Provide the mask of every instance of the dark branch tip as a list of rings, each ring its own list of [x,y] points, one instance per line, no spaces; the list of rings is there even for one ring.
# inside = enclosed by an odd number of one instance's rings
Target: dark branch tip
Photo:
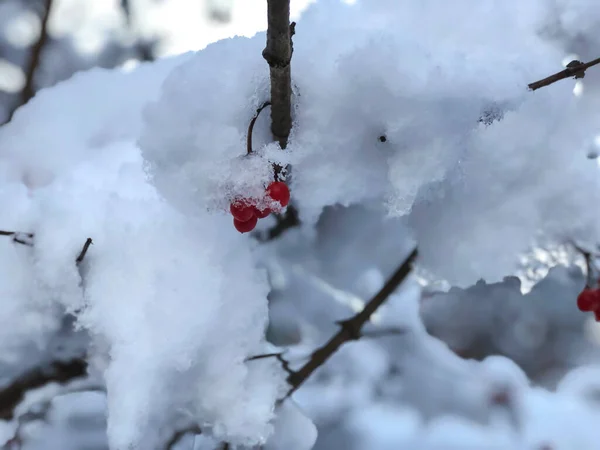
[[[349,335],[349,340],[359,340],[362,336],[361,328],[361,324],[357,324],[355,320],[351,319],[335,322],[347,333],[348,337]]]

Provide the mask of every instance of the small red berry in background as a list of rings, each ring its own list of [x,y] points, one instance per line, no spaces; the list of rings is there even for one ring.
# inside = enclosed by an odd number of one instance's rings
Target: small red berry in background
[[[272,211],[268,208],[263,209],[265,210],[261,210],[257,208],[256,207],[254,213],[257,218],[262,219],[268,217],[271,213]]]
[[[241,222],[247,222],[255,216],[255,208],[246,201],[242,200],[237,200],[230,205],[230,212],[234,218]]]
[[[235,229],[241,233],[246,233],[252,231],[256,226],[258,221],[257,217],[253,215],[249,220],[245,221],[241,221],[236,218],[235,217],[233,221]]]
[[[585,312],[590,312],[595,310],[600,305],[599,303],[600,297],[597,290],[588,288],[587,287],[577,296],[577,305],[580,311]]]
[[[287,206],[289,202],[290,198],[290,192],[288,186],[284,182],[276,181],[270,184],[267,188],[266,193],[272,200],[276,201],[283,207]]]
[[[594,311],[595,319],[598,322],[600,322],[600,309],[598,309]]]

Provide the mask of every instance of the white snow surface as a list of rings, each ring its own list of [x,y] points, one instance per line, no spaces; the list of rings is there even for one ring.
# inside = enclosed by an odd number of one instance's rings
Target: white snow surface
[[[551,9],[546,1],[455,0],[450,7],[440,0],[367,0],[351,2],[320,0],[298,21],[292,64],[295,126],[285,153],[269,141],[267,109],[256,125],[253,156],[245,157],[246,126],[257,108],[268,98],[268,69],[261,55],[265,34],[222,40],[202,50],[142,65],[129,72],[93,69],[39,93],[0,129],[0,224],[5,229],[35,233],[33,248],[3,241],[0,256],[4,307],[0,310],[1,358],[10,362],[16,348],[30,340],[39,343],[61,323],[57,309],[71,312],[94,339],[107,387],[108,440],[111,450],[160,448],[176,426],[197,423],[216,439],[242,445],[263,445],[276,429],[274,442],[288,442],[278,428],[299,423],[298,449],[309,449],[316,440],[314,429],[292,409],[277,416],[274,403],[285,391],[285,375],[275,360],[245,361],[246,357],[265,351],[269,284],[253,239],[237,233],[225,211],[229,201],[238,195],[259,195],[272,177],[271,163],[292,163],[291,192],[304,225],[284,245],[312,248],[319,233],[314,226],[326,207],[366,205],[365,214],[383,206],[388,215],[401,216],[410,231],[394,237],[419,242],[421,268],[457,286],[468,286],[482,278],[494,282],[516,271],[518,257],[540,233],[558,239],[567,236],[598,240],[600,191],[597,165],[584,157],[597,129],[599,111],[595,95],[576,97],[568,80],[531,94],[526,84],[555,72],[581,19],[592,34],[599,13],[594,1],[558,1]],[[547,437],[556,449],[591,449],[598,438],[575,419],[565,434],[558,430],[566,417],[584,417],[588,424],[597,423],[598,407],[579,398],[594,387],[591,372],[570,373],[556,393],[532,387],[512,360],[491,357],[480,363],[462,360],[424,330],[418,310],[420,290],[413,280],[389,305],[391,324],[408,329],[395,356],[407,386],[424,385],[429,395],[408,389],[402,399],[413,407],[381,405],[371,399],[390,362],[385,351],[370,341],[349,345],[331,361],[331,372],[338,368],[350,385],[310,383],[296,394],[311,417],[352,410],[344,420],[357,436],[357,449],[395,449],[400,441],[413,449],[522,448]],[[498,410],[489,406],[489,396],[505,388],[515,402]],[[95,241],[81,265],[74,261],[87,237]],[[501,120],[485,125],[479,118],[491,110],[501,111]],[[369,370],[358,368],[366,353],[371,360]],[[385,421],[403,423],[392,434]],[[493,430],[496,447],[485,447]],[[379,442],[362,441],[365,431]],[[384,426],[388,432],[374,432],[372,426]],[[16,313],[28,320],[14,322]]]

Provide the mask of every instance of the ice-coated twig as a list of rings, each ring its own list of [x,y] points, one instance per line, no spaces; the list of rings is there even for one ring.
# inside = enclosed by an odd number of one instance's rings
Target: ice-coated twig
[[[574,60],[569,63],[564,70],[556,73],[538,81],[528,84],[529,89],[533,91],[567,78],[574,77],[578,79],[584,78],[587,69],[600,63],[600,57],[586,63],[580,61]]]

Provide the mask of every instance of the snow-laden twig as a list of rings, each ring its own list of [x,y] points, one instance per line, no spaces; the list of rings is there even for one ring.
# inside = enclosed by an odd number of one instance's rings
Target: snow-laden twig
[[[287,394],[286,398],[293,394],[310,376],[317,368],[321,366],[345,343],[352,340],[358,340],[361,336],[361,329],[371,316],[388,298],[410,273],[414,262],[418,254],[416,247],[411,253],[392,275],[378,293],[376,293],[363,309],[351,318],[339,322],[341,329],[324,345],[313,353],[310,359],[304,366],[290,374],[287,380],[290,385],[290,389]]]
[[[566,78],[574,77],[579,79],[585,77],[585,70],[600,63],[600,57],[589,62],[585,63],[575,60],[570,62],[565,69],[538,81],[529,84],[528,87],[533,91],[549,85]]]
[[[60,393],[56,394],[53,390],[51,395],[30,405],[26,412],[17,416],[17,426],[13,437],[7,441],[1,449],[4,450],[17,450],[22,448],[23,442],[22,431],[24,426],[36,421],[47,421],[47,416],[52,407],[52,403],[56,398],[65,396],[71,394],[82,392],[105,392],[104,386],[100,384],[95,380],[91,379],[85,379],[80,381],[76,381],[64,387]]]
[[[0,419],[5,420],[13,420],[15,407],[21,402],[28,391],[41,387],[52,382],[63,384],[86,375],[88,364],[83,358],[75,358],[67,362],[57,361],[52,361],[42,365],[30,369],[16,378],[12,383],[0,390]]]
[[[290,24],[289,20],[290,14],[290,0],[268,0],[268,25],[266,46],[262,53],[270,68],[271,100],[271,131],[275,138],[280,142],[281,148],[285,148],[292,125],[291,112],[291,70],[292,46],[291,39],[295,29],[295,23]]]

